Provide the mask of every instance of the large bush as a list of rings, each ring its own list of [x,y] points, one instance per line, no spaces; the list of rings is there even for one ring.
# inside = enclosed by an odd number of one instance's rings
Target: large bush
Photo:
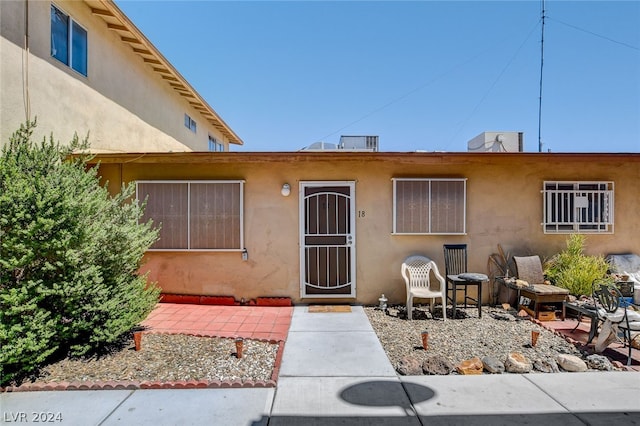
[[[566,242],[567,248],[550,259],[545,266],[545,275],[556,285],[568,289],[570,293],[577,296],[584,295],[591,295],[593,281],[605,277],[609,266],[603,256],[592,256],[584,254],[585,243],[586,239],[584,235],[578,234],[571,234]]]
[[[25,376],[54,355],[83,355],[114,342],[146,317],[158,300],[159,290],[138,273],[143,254],[159,236],[151,223],[139,223],[144,209],[133,200],[134,186],[123,187],[120,193],[113,197],[100,185],[96,169],[88,167],[86,157],[68,158],[73,150],[86,148],[87,144],[74,138],[69,147],[62,147],[51,138],[40,143],[32,142],[31,137],[35,122],[22,125],[3,148],[0,160],[0,370],[0,383],[5,384]]]

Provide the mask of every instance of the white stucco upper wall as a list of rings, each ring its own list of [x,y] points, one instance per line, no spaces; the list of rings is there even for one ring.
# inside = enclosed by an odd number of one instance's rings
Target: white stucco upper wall
[[[95,15],[85,2],[58,1],[53,4],[81,25],[88,32],[88,76],[83,76],[50,55],[50,1],[0,1],[1,32],[0,105],[0,141],[5,144],[13,132],[27,119],[38,118],[37,139],[52,133],[56,139],[66,143],[76,133],[81,137],[89,135],[92,150],[100,152],[150,152],[207,151],[209,134],[228,149],[230,140],[177,92],[135,52],[129,44],[123,42],[119,33],[109,28],[102,18]],[[184,125],[185,112],[197,122],[197,132],[193,132]]]

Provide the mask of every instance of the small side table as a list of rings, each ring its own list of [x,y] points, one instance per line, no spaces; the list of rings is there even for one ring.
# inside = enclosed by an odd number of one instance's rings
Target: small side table
[[[577,324],[572,331],[572,332],[576,330],[580,324],[583,316],[589,317],[591,322],[590,326],[589,337],[587,344],[591,343],[597,332],[598,326],[598,316],[595,307],[591,308],[585,306],[577,303],[564,301],[562,309],[563,309],[563,317],[567,309],[574,312],[578,313]]]

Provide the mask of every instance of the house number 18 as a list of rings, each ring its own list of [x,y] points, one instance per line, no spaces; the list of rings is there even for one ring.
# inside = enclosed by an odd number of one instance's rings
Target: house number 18
[[[364,210],[359,210],[358,213],[358,217],[360,218],[364,218],[366,213]]]

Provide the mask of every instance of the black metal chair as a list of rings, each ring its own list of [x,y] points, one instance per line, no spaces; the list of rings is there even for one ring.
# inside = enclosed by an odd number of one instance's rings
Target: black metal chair
[[[596,305],[596,311],[598,315],[598,319],[603,322],[607,320],[616,325],[622,331],[624,338],[622,344],[628,346],[628,356],[627,365],[631,365],[633,347],[631,343],[631,331],[635,332],[640,331],[640,314],[634,311],[629,310],[619,289],[612,283],[595,280],[592,285],[593,298]]]
[[[452,304],[452,317],[454,320],[456,316],[457,298],[458,291],[464,291],[464,308],[467,309],[467,299],[473,302],[477,305],[478,311],[478,316],[481,317],[482,284],[487,276],[483,276],[478,279],[474,279],[474,275],[483,275],[481,274],[467,274],[467,244],[444,244],[445,271],[447,287],[446,290],[447,298]],[[468,295],[468,286],[477,286],[477,299]],[[452,293],[451,298],[449,295],[450,288]],[[451,283],[451,288],[448,287]]]

